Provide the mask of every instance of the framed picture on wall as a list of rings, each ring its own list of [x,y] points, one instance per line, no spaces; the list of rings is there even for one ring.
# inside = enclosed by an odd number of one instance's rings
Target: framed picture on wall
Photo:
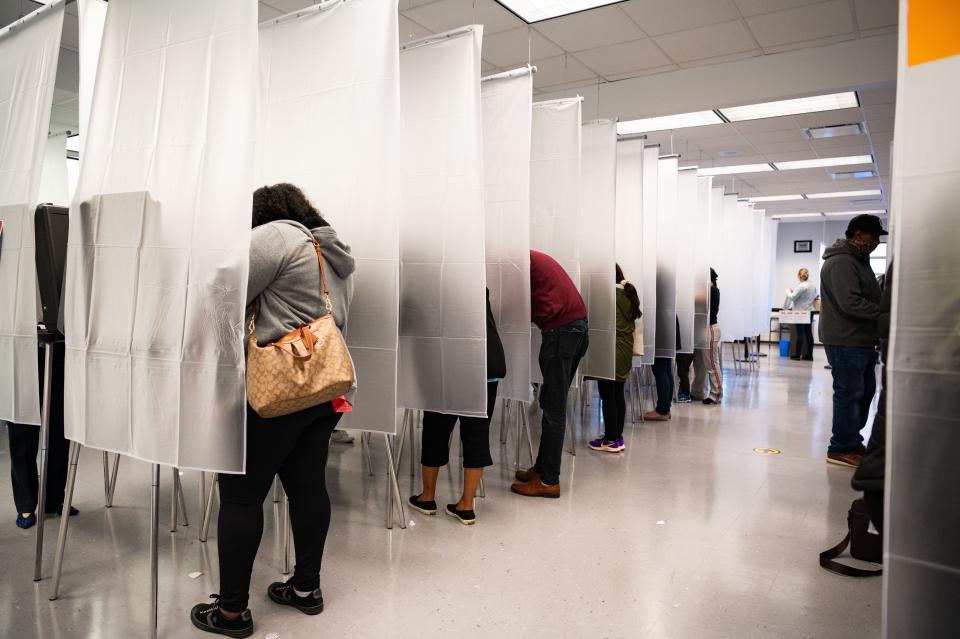
[[[812,253],[812,240],[798,240],[794,242],[794,253]]]

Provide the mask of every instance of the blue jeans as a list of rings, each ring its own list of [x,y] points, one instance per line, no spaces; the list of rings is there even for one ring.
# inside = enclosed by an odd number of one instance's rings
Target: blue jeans
[[[839,454],[857,451],[863,443],[863,438],[860,432],[864,427],[868,418],[870,405],[876,390],[876,367],[878,356],[874,348],[824,345],[828,361],[832,368],[833,384],[833,410],[832,433],[828,453]]]
[[[675,387],[673,365],[673,358],[666,358],[656,357],[652,366],[652,371],[655,379],[657,399],[655,410],[659,415],[669,415],[672,403]]]

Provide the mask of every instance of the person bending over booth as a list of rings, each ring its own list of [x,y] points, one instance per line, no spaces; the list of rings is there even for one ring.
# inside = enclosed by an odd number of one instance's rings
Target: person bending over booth
[[[532,250],[530,256],[531,310],[532,321],[542,332],[542,341],[539,354],[539,363],[543,379],[539,400],[542,413],[541,425],[542,429],[537,459],[533,467],[516,472],[517,482],[510,485],[513,492],[523,496],[556,498],[560,496],[559,478],[566,425],[567,395],[580,361],[587,350],[589,339],[586,307],[578,290],[561,265],[548,255]]]
[[[218,481],[221,499],[217,533],[220,579],[220,592],[213,603],[199,603],[190,611],[193,624],[203,631],[234,637],[250,637],[253,633],[252,615],[247,606],[253,565],[263,533],[263,503],[278,473],[289,501],[296,560],[294,574],[286,583],[274,582],[266,590],[272,602],[294,608],[310,616],[321,613],[324,605],[320,585],[321,562],[332,509],[324,480],[331,434],[342,415],[331,401],[293,413],[273,418],[263,418],[247,405],[246,474],[221,474]],[[335,324],[342,330],[346,322],[353,291],[354,257],[297,186],[279,184],[258,189],[254,194],[247,301],[248,317],[255,317],[254,337],[265,346],[330,312],[324,301],[322,277],[325,273]],[[320,244],[322,264],[314,243]]]
[[[422,467],[422,493],[409,497],[409,503],[413,509],[427,515],[435,515],[437,508],[435,498],[436,486],[440,468],[448,464],[452,431],[459,418],[460,424],[460,435],[463,454],[463,493],[457,503],[447,505],[445,513],[466,525],[475,524],[474,499],[483,476],[483,468],[492,465],[489,441],[489,428],[497,396],[498,383],[506,374],[505,355],[490,305],[488,288],[486,304],[487,342],[487,417],[469,417],[425,411],[423,421],[421,463]]]

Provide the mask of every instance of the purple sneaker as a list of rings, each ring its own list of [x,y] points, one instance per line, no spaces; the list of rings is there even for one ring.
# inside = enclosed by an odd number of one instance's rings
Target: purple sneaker
[[[622,437],[615,440],[608,440],[604,438],[595,439],[588,442],[589,449],[590,448],[597,451],[606,452],[620,452],[626,449]]]

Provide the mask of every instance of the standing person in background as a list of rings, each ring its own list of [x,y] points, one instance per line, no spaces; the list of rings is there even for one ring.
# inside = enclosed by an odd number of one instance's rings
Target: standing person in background
[[[656,388],[656,408],[644,414],[644,419],[648,421],[669,421],[671,417],[670,411],[675,390],[675,382],[673,368],[673,358],[665,357],[655,357],[652,367]],[[680,355],[679,351],[682,347],[680,335],[679,321],[676,317],[676,324],[675,343],[676,353],[675,357]]]
[[[496,400],[499,381],[506,375],[505,355],[492,311],[487,288],[486,310],[487,332],[487,417],[469,417],[425,411],[423,421],[421,462],[422,466],[422,493],[410,497],[409,502],[412,508],[426,515],[435,515],[437,508],[435,497],[436,487],[440,468],[448,464],[452,431],[459,418],[460,424],[460,435],[463,454],[463,492],[457,503],[447,505],[445,513],[465,525],[475,524],[474,499],[483,476],[483,468],[493,464],[489,443],[489,428]]]
[[[681,353],[678,351],[676,355],[677,373],[679,384],[679,389],[677,395],[677,403],[690,403],[694,400],[691,393],[690,372],[690,368],[693,363],[695,356],[695,352],[689,353]]]
[[[710,273],[711,280],[709,310],[709,322],[710,340],[708,349],[695,349],[694,370],[695,368],[694,392],[703,392],[706,396],[703,400],[703,404],[708,405],[720,404],[723,395],[722,382],[722,373],[720,363],[721,336],[718,321],[718,316],[720,297],[717,281],[718,275],[712,267]],[[710,387],[708,393],[707,382],[708,378]]]
[[[531,300],[531,314],[533,323],[541,330],[542,340],[539,356],[539,363],[543,379],[539,400],[542,413],[542,431],[537,459],[533,467],[516,473],[517,482],[511,485],[512,491],[523,496],[557,498],[561,495],[559,483],[563,446],[566,429],[566,415],[567,395],[580,361],[587,350],[589,340],[586,307],[578,290],[561,265],[548,255],[532,250],[530,254]]]
[[[818,294],[817,287],[809,282],[809,271],[805,268],[801,268],[798,273],[799,284],[793,289],[786,289],[787,302],[789,310],[812,312],[814,307],[814,302]],[[795,325],[796,340],[792,345],[790,358],[795,361],[802,359],[808,361],[813,361],[813,349],[812,316],[810,322]]]
[[[641,316],[639,296],[635,287],[625,279],[620,266],[616,264],[616,361],[615,380],[597,379],[604,422],[604,437],[588,442],[588,446],[594,450],[606,452],[620,452],[625,450],[623,435],[626,407],[624,392],[625,383],[632,369],[635,323]]]
[[[850,221],[844,239],[839,240],[823,253],[824,263],[821,272],[822,304],[819,328],[821,341],[824,345],[833,376],[833,411],[832,434],[827,453],[827,462],[852,468],[859,466],[864,449],[861,431],[866,424],[876,387],[877,346],[879,341],[878,322],[880,311],[881,291],[869,261],[869,255],[879,246],[881,236],[887,234],[878,217],[862,213]]]

